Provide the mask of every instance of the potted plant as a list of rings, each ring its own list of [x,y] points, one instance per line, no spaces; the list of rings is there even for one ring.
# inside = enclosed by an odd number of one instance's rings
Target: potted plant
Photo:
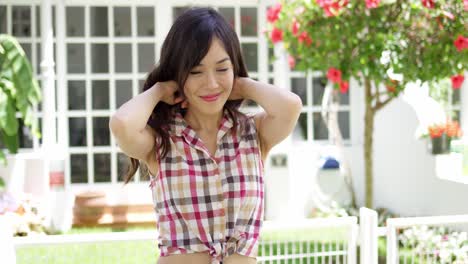
[[[36,118],[34,118],[34,106],[40,102],[41,98],[40,88],[38,82],[34,77],[31,65],[24,51],[16,39],[10,35],[0,34],[0,140],[10,153],[17,153],[19,146],[18,133],[19,123],[15,113],[20,112],[20,118],[23,122],[31,131],[34,136],[40,137]],[[6,164],[7,160],[2,148],[0,151],[0,163]]]
[[[447,122],[442,124],[435,124],[428,127],[428,133],[430,137],[431,141],[432,150],[432,154],[436,155],[437,154],[445,154],[450,152],[450,147],[452,139],[460,138],[462,135],[462,131],[458,122],[451,120],[447,120]]]

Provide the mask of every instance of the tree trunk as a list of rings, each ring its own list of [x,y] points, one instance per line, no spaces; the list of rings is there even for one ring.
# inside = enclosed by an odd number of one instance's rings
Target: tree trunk
[[[339,125],[338,118],[338,111],[340,100],[339,92],[333,88],[333,83],[332,85],[330,81],[325,88],[322,100],[322,117],[324,121],[327,126],[329,134],[329,142],[337,147],[340,163],[340,173],[343,174],[345,184],[349,192],[350,192],[351,204],[352,209],[357,207],[354,188],[350,166],[348,161],[344,152],[345,147],[344,146],[343,139]]]
[[[372,105],[372,89],[370,80],[366,78],[365,80],[365,119],[364,142],[364,150],[365,172],[365,205],[369,208],[373,208],[373,154],[372,156],[373,148],[373,132],[374,124],[375,110]]]

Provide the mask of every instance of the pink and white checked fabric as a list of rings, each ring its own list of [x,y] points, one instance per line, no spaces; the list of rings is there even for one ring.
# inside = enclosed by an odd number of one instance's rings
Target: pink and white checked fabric
[[[256,128],[252,116],[240,122],[244,122],[244,129],[233,126],[233,121],[225,111],[217,136],[218,146],[214,158],[210,153],[196,133],[185,121],[180,113],[175,115],[173,122],[169,128],[170,138],[170,149],[167,156],[159,161],[159,169],[157,177],[152,177],[150,186],[152,190],[158,222],[159,238],[159,246],[162,256],[178,254],[201,252],[208,252],[212,258],[211,264],[219,264],[226,257],[235,253],[251,257],[257,257],[259,234],[263,219],[264,188],[263,169]]]

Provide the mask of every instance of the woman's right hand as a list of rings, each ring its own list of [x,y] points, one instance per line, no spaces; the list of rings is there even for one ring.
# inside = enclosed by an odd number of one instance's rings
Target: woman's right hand
[[[170,80],[172,81],[158,82],[154,85],[160,95],[160,100],[170,105],[173,105],[181,102],[184,101],[184,97],[179,93],[178,84],[174,81]]]

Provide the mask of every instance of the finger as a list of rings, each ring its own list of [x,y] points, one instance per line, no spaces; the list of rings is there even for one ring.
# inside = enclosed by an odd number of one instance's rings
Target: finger
[[[187,101],[183,101],[181,105],[181,108],[187,108],[188,104],[188,102]]]
[[[177,97],[174,99],[174,103],[176,104],[181,102],[185,99],[182,97]]]

